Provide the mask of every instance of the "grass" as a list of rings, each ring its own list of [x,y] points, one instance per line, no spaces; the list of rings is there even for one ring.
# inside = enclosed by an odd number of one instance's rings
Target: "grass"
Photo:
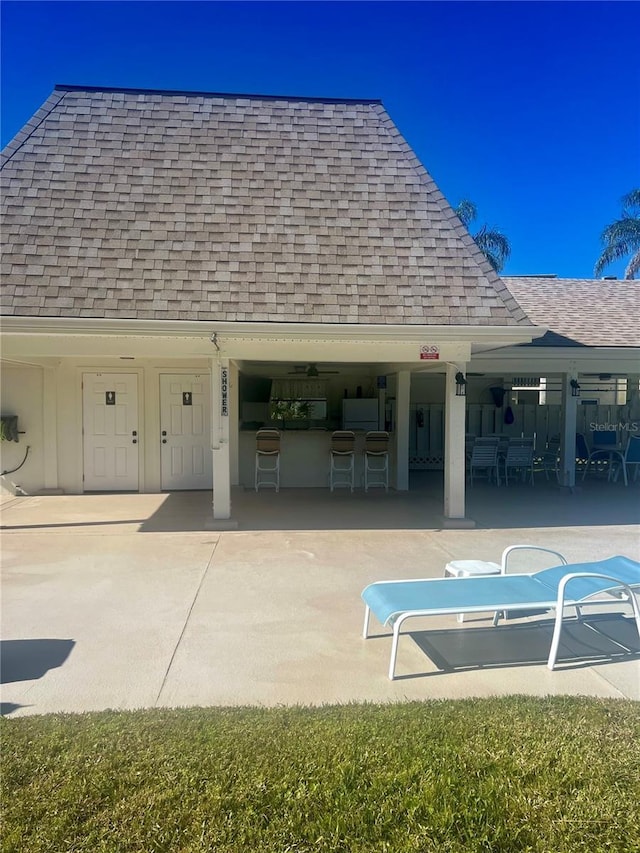
[[[540,851],[546,853],[614,851],[640,852],[640,704],[629,701],[560,697],[541,699],[519,697],[400,704],[278,708],[194,709],[42,716],[2,720],[2,797],[4,816],[3,853],[53,851],[201,853],[343,851],[350,853],[389,853],[439,851]]]

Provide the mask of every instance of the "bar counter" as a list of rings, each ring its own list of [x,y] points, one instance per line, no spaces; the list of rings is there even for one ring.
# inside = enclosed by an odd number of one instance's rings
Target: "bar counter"
[[[331,430],[299,430],[281,431],[280,472],[280,488],[329,487],[329,457]],[[255,480],[255,465],[256,435],[255,431],[241,430],[239,434],[239,467],[240,485],[246,488],[253,488]],[[363,458],[365,431],[355,433],[355,488],[364,488]],[[390,486],[392,482],[393,460],[392,439],[389,446]]]

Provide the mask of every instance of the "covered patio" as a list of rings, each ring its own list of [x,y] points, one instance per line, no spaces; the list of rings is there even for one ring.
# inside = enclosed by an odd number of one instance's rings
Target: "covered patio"
[[[99,494],[21,497],[3,496],[3,507],[12,509],[10,516],[6,514],[2,527],[4,531],[46,528],[53,530],[100,527],[145,533],[224,530],[239,531],[334,530],[385,531],[441,530],[451,527],[442,512],[443,473],[439,471],[413,471],[410,476],[410,491],[372,489],[368,492],[311,488],[284,488],[278,492],[238,487],[232,489],[233,521],[212,520],[210,491],[182,491],[160,494]],[[593,527],[604,528],[640,524],[640,478],[625,487],[621,479],[612,483],[605,477],[589,476],[569,490],[540,472],[535,474],[535,485],[519,482],[499,487],[494,484],[480,481],[467,489],[468,517],[474,524],[457,532],[464,534],[468,530],[514,530]],[[637,532],[633,544],[640,554],[640,536]],[[610,551],[617,550],[612,540]]]

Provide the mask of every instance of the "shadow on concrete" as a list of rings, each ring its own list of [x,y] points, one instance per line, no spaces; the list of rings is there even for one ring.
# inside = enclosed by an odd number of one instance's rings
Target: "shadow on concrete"
[[[408,492],[357,489],[352,493],[344,488],[333,492],[326,488],[263,490],[257,493],[252,489],[234,488],[232,492],[232,519],[238,531],[291,530],[442,529],[445,525],[443,514],[443,485],[441,472],[413,472]],[[625,488],[622,484],[594,481],[579,485],[572,492],[542,480],[533,487],[528,484],[515,484],[508,487],[479,484],[467,490],[467,517],[474,521],[477,529],[627,525],[640,523],[640,483]],[[213,530],[214,526],[210,492],[174,492],[167,495],[161,506],[138,528],[144,532]]]
[[[51,530],[62,529],[71,529],[76,528],[80,529],[88,527],[111,527],[134,524],[143,524],[146,519],[126,519],[74,522],[46,522],[34,524],[0,525],[0,531],[11,532],[30,530],[47,529]]]
[[[212,503],[212,493],[208,491],[183,491],[167,493],[157,510],[142,521],[138,531],[147,533],[204,531],[211,528],[213,516]]]
[[[413,640],[442,672],[469,669],[484,669],[511,666],[538,665],[547,661],[552,639],[554,623],[550,618],[532,624],[502,625],[495,627],[472,628],[408,632]],[[580,620],[566,622],[562,634],[557,664],[565,669],[631,659],[640,656],[640,640],[634,618],[622,615],[596,614]],[[429,672],[420,675],[436,675],[439,673]]]
[[[111,493],[71,496],[47,497],[32,505],[29,498],[8,505],[2,530],[9,532],[50,529],[54,532],[116,534],[121,531],[150,533],[197,532],[220,530],[261,531],[301,530],[440,530],[447,526],[443,514],[443,472],[411,472],[409,491],[373,489],[366,493],[361,487],[353,492],[343,489],[332,492],[327,488],[263,490],[232,488],[231,521],[218,523],[213,520],[212,493],[208,491],[179,491],[159,495],[137,494],[122,495]],[[640,481],[629,485],[589,479],[571,491],[560,487],[554,482],[538,478],[535,485],[517,483],[499,487],[482,482],[467,488],[467,518],[478,529],[504,529],[640,525]]]
[[[25,706],[19,704],[7,702],[0,702],[0,716],[8,716],[17,710]]]
[[[5,684],[13,682],[33,680],[41,678],[51,669],[62,666],[70,654],[75,644],[75,640],[63,639],[42,638],[36,639],[0,640],[0,683]]]
[[[640,523],[640,483],[625,487],[619,484],[594,481],[578,485],[572,490],[545,483],[534,486],[519,484],[498,489],[484,484],[467,490],[467,515],[474,520],[479,529],[498,529],[532,527],[567,527],[635,525]]]

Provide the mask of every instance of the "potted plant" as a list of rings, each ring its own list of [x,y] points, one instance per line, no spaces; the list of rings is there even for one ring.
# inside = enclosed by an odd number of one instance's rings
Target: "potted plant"
[[[14,415],[9,415],[7,416],[0,416],[0,441],[19,441],[18,424],[18,416]]]
[[[273,420],[282,420],[282,429],[285,430],[286,421],[309,420],[311,409],[311,403],[306,400],[272,400],[270,406],[270,418]]]

